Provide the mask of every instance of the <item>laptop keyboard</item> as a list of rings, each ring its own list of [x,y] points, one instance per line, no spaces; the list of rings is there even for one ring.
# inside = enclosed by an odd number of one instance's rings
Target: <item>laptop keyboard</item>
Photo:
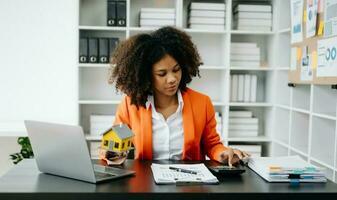
[[[95,171],[95,178],[99,180],[99,179],[110,178],[108,177],[113,177],[116,175],[105,173],[103,173]]]
[[[94,164],[94,170],[96,174],[96,172],[99,173],[114,175],[115,176],[124,174],[128,172],[127,170],[123,169],[113,168],[115,167],[109,167],[101,165]]]

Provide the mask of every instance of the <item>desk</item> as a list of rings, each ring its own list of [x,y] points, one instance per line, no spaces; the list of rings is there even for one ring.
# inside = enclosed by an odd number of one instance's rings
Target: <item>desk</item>
[[[219,185],[193,185],[187,186],[165,185],[156,185],[153,179],[151,169],[151,161],[126,160],[125,167],[136,171],[136,175],[96,185],[74,180],[41,173],[38,170],[34,159],[23,161],[13,168],[6,174],[0,178],[0,199],[63,199],[109,199],[114,200],[121,199],[125,200],[138,199],[168,199],[172,200],[185,199],[213,199],[211,200],[220,199],[224,200],[233,199],[276,199],[306,199],[315,198],[336,199],[337,195],[337,184],[330,181],[326,183],[304,183],[294,187],[286,183],[269,183],[265,181],[249,169],[239,177],[228,177],[223,179]]]

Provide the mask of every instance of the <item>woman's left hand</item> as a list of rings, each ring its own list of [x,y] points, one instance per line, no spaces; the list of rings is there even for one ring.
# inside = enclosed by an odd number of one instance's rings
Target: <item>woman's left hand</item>
[[[235,149],[228,147],[227,148],[224,152],[223,151],[220,155],[220,162],[227,164],[231,167],[233,166],[231,165],[235,165],[239,163],[239,161],[250,156],[250,154],[244,151],[238,150],[239,149]]]

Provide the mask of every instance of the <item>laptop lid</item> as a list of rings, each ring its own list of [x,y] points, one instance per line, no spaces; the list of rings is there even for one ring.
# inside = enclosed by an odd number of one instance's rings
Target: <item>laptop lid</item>
[[[96,183],[95,176],[88,149],[82,128],[80,126],[76,126],[57,124],[26,120],[25,124],[32,146],[37,165],[40,171],[43,172],[66,177]]]

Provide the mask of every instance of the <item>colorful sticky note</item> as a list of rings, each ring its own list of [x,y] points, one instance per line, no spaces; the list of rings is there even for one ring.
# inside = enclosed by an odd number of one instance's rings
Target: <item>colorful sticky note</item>
[[[312,62],[312,67],[311,65],[312,69],[316,69],[317,67],[317,59],[318,59],[317,55],[317,51],[313,51],[311,54]]]
[[[302,49],[301,48],[297,48],[297,54],[296,59],[298,62],[301,58],[302,54]]]
[[[306,23],[307,17],[307,11],[305,9],[303,12],[303,22]]]
[[[322,21],[319,22],[318,33],[317,34],[318,36],[323,35],[324,22]]]

